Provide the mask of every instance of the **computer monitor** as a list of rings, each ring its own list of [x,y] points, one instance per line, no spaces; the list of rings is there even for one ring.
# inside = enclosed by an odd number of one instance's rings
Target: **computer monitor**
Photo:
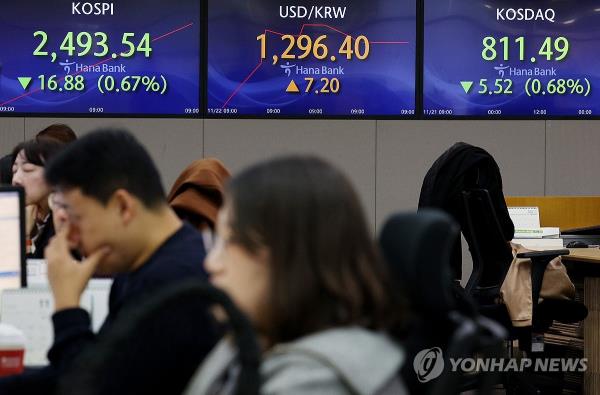
[[[22,188],[16,187],[0,186],[0,291],[7,289],[17,288],[26,286],[25,245],[25,223],[24,192]]]

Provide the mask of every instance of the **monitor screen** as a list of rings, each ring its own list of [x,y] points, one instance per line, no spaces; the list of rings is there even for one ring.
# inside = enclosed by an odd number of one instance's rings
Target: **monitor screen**
[[[519,0],[488,0],[426,0],[425,5],[424,34],[424,115],[428,117],[473,116],[546,118],[559,117],[587,117],[600,115],[600,99],[597,89],[600,85],[600,10],[598,2],[594,0]]]
[[[305,0],[292,3],[272,0],[208,0],[208,43],[207,116],[212,117],[254,116],[259,117],[358,117],[413,116],[415,109],[415,78],[416,0],[333,0],[326,3]]]
[[[201,108],[200,65],[201,42],[200,38],[201,2],[197,0],[132,0],[116,2],[97,3],[58,0],[3,1],[0,16],[0,115],[31,114],[66,114],[148,116],[156,115],[173,116],[198,116]]]
[[[24,231],[25,227],[24,208],[24,195],[22,189],[10,187],[4,187],[0,186],[0,291],[6,289],[18,288],[25,285],[25,271],[23,270],[25,266],[25,236]]]

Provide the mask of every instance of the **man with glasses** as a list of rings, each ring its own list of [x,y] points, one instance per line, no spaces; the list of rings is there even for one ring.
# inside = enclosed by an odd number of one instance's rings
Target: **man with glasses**
[[[67,371],[76,357],[93,342],[96,336],[91,330],[89,314],[80,307],[80,297],[93,274],[114,276],[109,301],[109,312],[98,336],[108,333],[117,320],[127,320],[128,316],[119,314],[124,310],[142,302],[149,294],[190,278],[206,279],[203,264],[205,252],[201,235],[188,224],[183,224],[167,203],[158,171],[147,152],[132,135],[124,131],[105,130],[88,134],[72,144],[47,164],[45,176],[48,183],[55,191],[48,199],[57,220],[56,234],[44,252],[48,267],[48,279],[53,294],[55,312],[52,317],[54,329],[54,342],[48,354],[51,365],[29,385],[30,392],[20,387],[10,392],[0,383],[0,393],[52,393],[58,378]],[[197,365],[216,342],[216,332],[206,313],[194,312],[206,322],[206,331],[196,334],[189,342],[197,347],[193,350]],[[144,362],[129,371],[133,378],[136,371],[149,369]],[[77,261],[70,252],[74,247],[86,258]],[[146,339],[143,332],[136,341],[153,343],[158,339]],[[152,355],[138,356],[152,366]],[[170,322],[164,322],[165,331],[174,329],[169,327]],[[176,371],[180,367],[170,367]]]

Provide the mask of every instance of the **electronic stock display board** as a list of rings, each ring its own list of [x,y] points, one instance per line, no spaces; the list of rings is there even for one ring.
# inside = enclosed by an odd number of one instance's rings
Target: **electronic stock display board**
[[[201,96],[201,0],[116,0],[112,2],[95,3],[61,0],[2,1],[0,15],[0,114],[48,114],[154,116],[200,116],[202,111]]]
[[[273,0],[135,0],[95,3],[58,0],[32,0],[2,4],[0,20],[0,115],[81,115],[227,117],[391,118],[418,117],[555,118],[600,116],[600,100],[594,89],[600,82],[600,6],[593,0],[460,0],[372,0],[299,1],[290,3]],[[418,32],[423,31],[423,43],[418,42]],[[423,16],[417,12],[419,3],[423,8]]]
[[[423,116],[428,117],[446,117],[463,116],[486,117],[523,117],[532,118],[591,117],[600,115],[600,97],[596,91],[600,85],[600,2],[592,0],[510,0],[424,0],[424,33]]]
[[[208,40],[207,115],[218,117],[252,116],[267,117],[358,117],[415,116],[416,24],[416,2],[408,0],[345,0],[284,2],[271,0],[208,0]]]

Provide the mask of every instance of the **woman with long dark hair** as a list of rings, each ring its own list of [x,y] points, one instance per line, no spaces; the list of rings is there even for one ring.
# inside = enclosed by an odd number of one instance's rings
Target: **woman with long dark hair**
[[[397,374],[403,362],[403,351],[387,334],[400,326],[403,317],[395,295],[390,288],[384,265],[380,262],[357,195],[347,178],[334,167],[317,158],[297,156],[272,160],[255,165],[233,178],[226,189],[225,203],[219,214],[217,224],[217,241],[204,263],[212,284],[226,291],[238,306],[249,318],[258,334],[262,350],[263,361],[261,366],[262,392],[270,394],[301,394],[308,393],[347,394],[404,393],[404,386]],[[187,390],[187,394],[232,394],[239,365],[230,339],[226,337],[215,348],[202,365]]]

